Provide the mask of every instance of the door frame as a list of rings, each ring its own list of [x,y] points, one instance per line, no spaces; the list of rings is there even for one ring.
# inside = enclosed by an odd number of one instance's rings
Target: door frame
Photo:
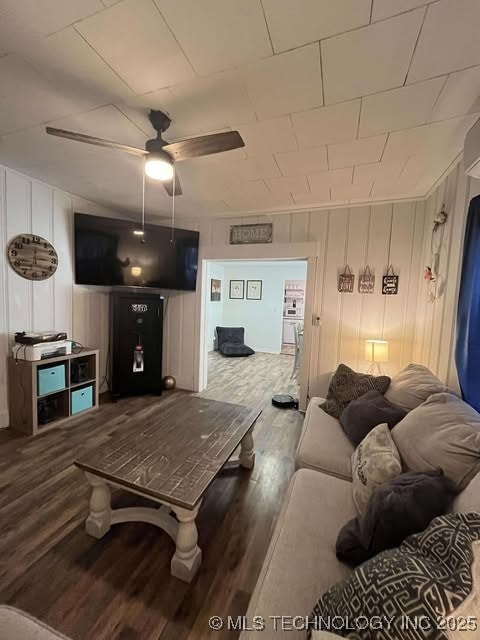
[[[316,369],[316,358],[319,347],[319,332],[313,324],[313,317],[319,317],[320,302],[317,298],[317,259],[319,247],[316,241],[306,243],[278,243],[261,245],[207,246],[200,249],[198,279],[196,307],[198,309],[194,340],[195,346],[194,387],[195,391],[200,392],[205,389],[208,377],[206,303],[209,290],[207,279],[207,262],[212,261],[245,260],[267,261],[292,260],[307,260],[306,294],[304,320],[304,331],[301,364],[299,374],[300,391],[299,396],[299,409],[304,412],[307,405],[310,376]]]

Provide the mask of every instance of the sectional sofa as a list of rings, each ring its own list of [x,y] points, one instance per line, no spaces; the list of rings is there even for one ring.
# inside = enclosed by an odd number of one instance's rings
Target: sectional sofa
[[[327,414],[320,408],[323,398],[310,399],[296,455],[296,471],[292,478],[258,579],[246,615],[247,624],[256,619],[265,621],[266,628],[260,633],[254,630],[244,630],[240,640],[273,639],[284,633],[287,639],[305,638],[304,620],[311,612],[320,595],[347,576],[351,569],[336,558],[335,549],[338,532],[346,522],[357,515],[352,496],[352,480],[351,458],[354,448],[342,430],[338,421]],[[461,512],[480,511],[480,472],[453,502],[453,511]],[[315,632],[315,638],[325,640],[333,635],[326,632]],[[326,393],[330,376],[326,376],[323,385]]]

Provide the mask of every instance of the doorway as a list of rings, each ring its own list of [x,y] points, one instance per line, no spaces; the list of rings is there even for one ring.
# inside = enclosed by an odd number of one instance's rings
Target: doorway
[[[278,260],[206,260],[203,266],[206,276],[203,289],[204,329],[204,348],[205,375],[203,395],[220,400],[237,403],[269,401],[273,394],[284,393],[299,397],[300,383],[300,368],[306,301],[306,287],[308,263],[306,259]],[[236,328],[243,329],[245,345],[251,347],[255,353],[247,357],[225,357],[219,349],[216,327]]]

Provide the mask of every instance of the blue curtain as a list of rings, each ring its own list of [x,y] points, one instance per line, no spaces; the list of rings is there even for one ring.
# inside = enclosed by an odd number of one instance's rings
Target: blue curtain
[[[480,195],[471,200],[469,208],[466,231],[457,316],[457,338],[455,356],[458,373],[463,399],[480,412]]]

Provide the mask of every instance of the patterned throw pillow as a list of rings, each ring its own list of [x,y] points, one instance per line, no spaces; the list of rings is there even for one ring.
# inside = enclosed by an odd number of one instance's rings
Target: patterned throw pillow
[[[478,600],[480,586],[477,579],[480,547],[480,513],[456,513],[435,518],[424,532],[410,536],[399,547],[381,553],[356,569],[343,581],[335,585],[321,597],[315,606],[309,621],[309,639],[313,628],[330,631],[353,640],[398,640],[440,640],[446,638],[478,638],[478,632],[468,633],[467,625],[479,625],[478,609],[469,621],[458,613],[470,610]],[[452,634],[451,627],[457,625],[463,629],[456,635]]]
[[[360,443],[352,455],[352,470],[353,500],[358,513],[363,515],[374,492],[379,486],[402,473],[402,466],[399,453],[390,433],[389,424],[378,424]]]
[[[343,411],[350,402],[358,398],[371,390],[377,390],[383,395],[388,388],[391,380],[388,376],[380,376],[376,377],[371,375],[356,372],[352,369],[344,364],[340,364],[332,378],[328,391],[326,401],[320,407],[327,413],[335,418],[339,419]]]

